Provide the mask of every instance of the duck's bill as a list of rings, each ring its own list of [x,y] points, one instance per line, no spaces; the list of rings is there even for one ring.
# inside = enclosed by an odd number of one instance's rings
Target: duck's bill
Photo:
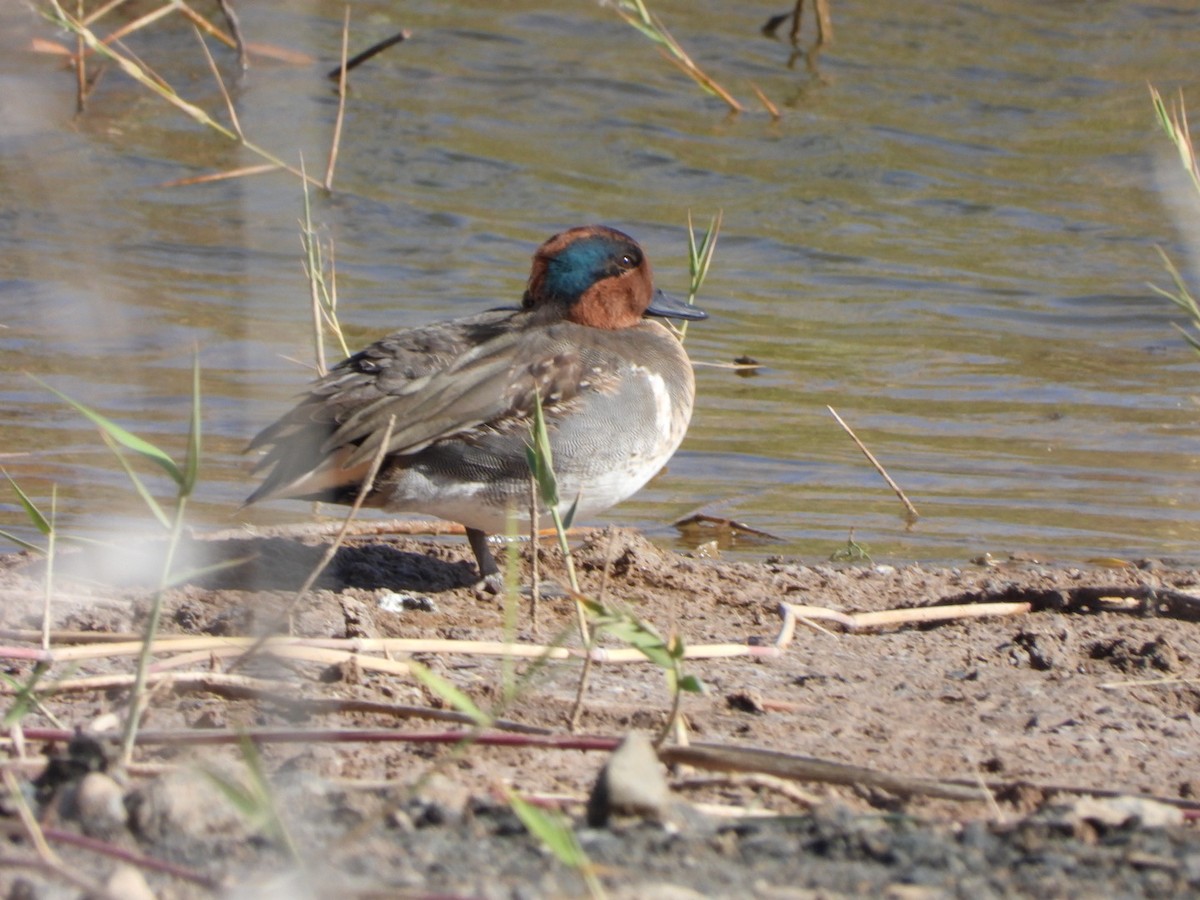
[[[646,311],[646,315],[687,320],[700,320],[708,318],[708,314],[700,309],[665,293],[661,290],[657,290],[651,303]]]

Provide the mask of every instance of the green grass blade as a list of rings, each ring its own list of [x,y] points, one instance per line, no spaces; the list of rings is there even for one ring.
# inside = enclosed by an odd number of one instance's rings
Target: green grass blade
[[[544,504],[551,509],[556,509],[559,503],[557,482],[553,469],[553,459],[540,396],[535,393],[531,439],[531,443],[527,449],[527,459],[539,489],[539,493]]]
[[[18,496],[19,500],[31,522],[43,536],[48,536],[52,530],[50,523],[10,475],[4,470],[0,468],[0,473],[3,473]]]
[[[184,475],[174,461],[163,451],[153,444],[135,435],[124,428],[83,404],[73,399],[32,374],[31,378],[77,410],[100,428],[102,432],[110,437],[119,444],[157,464],[181,487],[185,482]]]
[[[514,792],[510,791],[506,795],[510,806],[529,832],[538,840],[563,864],[575,868],[587,863],[586,858],[572,831],[560,816],[555,816],[548,810],[532,805]]]
[[[605,894],[591,862],[572,829],[562,816],[533,805],[511,790],[506,790],[506,797],[511,808],[526,828],[560,863],[576,870],[584,880],[591,898],[603,898]]]
[[[1176,323],[1171,323],[1172,325],[1197,352],[1200,352],[1200,340],[1186,331],[1184,328]]]
[[[169,530],[171,526],[171,521],[162,507],[150,492],[136,471],[132,468],[122,452],[119,445],[108,435],[102,432],[101,437],[109,447],[128,476],[136,491],[162,526]]]
[[[7,531],[0,530],[0,537],[16,545],[22,549],[41,555],[46,555],[46,550],[20,538]]]
[[[38,682],[50,669],[50,664],[43,662],[37,662],[24,685],[8,675],[0,673],[1,677],[15,693],[12,705],[0,721],[0,728],[7,729],[21,721],[37,701],[35,692]]]

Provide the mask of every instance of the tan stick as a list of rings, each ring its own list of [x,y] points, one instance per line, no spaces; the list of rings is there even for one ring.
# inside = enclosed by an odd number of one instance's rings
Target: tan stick
[[[332,191],[332,183],[339,150],[343,126],[347,92],[346,91],[347,69],[348,39],[350,15],[350,7],[347,3],[344,12],[340,66],[338,85],[338,105],[333,136],[325,175],[324,184],[326,191]]]
[[[826,407],[838,423],[845,431],[868,460],[896,494],[907,510],[910,522],[914,522],[919,518],[919,514],[915,507],[874,456],[831,405]]]

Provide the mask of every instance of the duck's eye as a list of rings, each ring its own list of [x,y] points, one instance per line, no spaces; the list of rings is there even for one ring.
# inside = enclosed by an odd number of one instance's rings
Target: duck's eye
[[[633,256],[629,254],[626,254],[621,257],[619,262],[622,268],[627,269],[636,268],[637,262]]]

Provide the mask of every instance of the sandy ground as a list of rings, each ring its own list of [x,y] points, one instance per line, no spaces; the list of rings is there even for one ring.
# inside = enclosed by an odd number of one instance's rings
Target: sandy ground
[[[469,731],[445,695],[402,671],[407,651],[334,659],[335,643],[303,657],[265,647],[236,665],[209,642],[160,656],[134,766],[123,768],[110,729],[123,713],[135,659],[119,649],[57,664],[37,683],[46,690],[7,741],[9,763],[62,866],[39,855],[10,787],[0,804],[0,897],[78,897],[107,883],[110,896],[136,896],[141,877],[159,897],[585,896],[585,880],[528,833],[504,797],[507,789],[565,815],[603,888],[612,896],[1172,896],[1200,888],[1198,729],[1200,572],[1154,561],[1111,568],[1079,568],[1022,560],[952,569],[903,566],[809,564],[785,558],[749,563],[684,557],[655,547],[633,531],[590,533],[576,549],[583,591],[682,639],[693,652],[730,644],[738,655],[684,660],[706,691],[681,697],[687,742],[704,746],[688,758],[674,735],[663,750],[672,799],[652,814],[589,827],[584,805],[613,740],[632,732],[657,735],[672,705],[664,671],[646,661],[597,663],[592,668],[576,736],[568,729],[581,671],[580,659],[504,661],[465,642],[578,647],[571,600],[542,598],[534,627],[531,603],[476,598],[466,542],[363,534],[342,547],[312,593],[290,610],[293,635],[329,639],[444,639],[410,655],[501,720],[495,743],[455,744],[448,737]],[[243,558],[244,564],[191,579],[166,593],[161,632],[203,638],[278,634],[297,589],[323,553],[328,538],[284,532],[188,541],[188,565]],[[53,611],[57,650],[138,633],[151,603],[133,557],[158,558],[162,547],[144,546],[129,558],[64,556],[57,562]],[[24,630],[41,627],[41,564],[11,555],[0,569],[0,617],[9,685],[29,682],[34,663],[11,652],[38,646]],[[789,642],[781,602],[850,613],[1000,601],[1029,603],[1027,613],[848,630],[835,620],[797,621]],[[62,729],[100,729],[98,740],[45,741]],[[558,554],[543,548],[541,569],[562,582]],[[73,834],[100,842],[101,853],[68,842]],[[237,744],[237,732],[257,737],[257,754]],[[261,782],[246,774],[253,759],[265,770]],[[599,645],[614,651],[626,645],[610,634]]]

